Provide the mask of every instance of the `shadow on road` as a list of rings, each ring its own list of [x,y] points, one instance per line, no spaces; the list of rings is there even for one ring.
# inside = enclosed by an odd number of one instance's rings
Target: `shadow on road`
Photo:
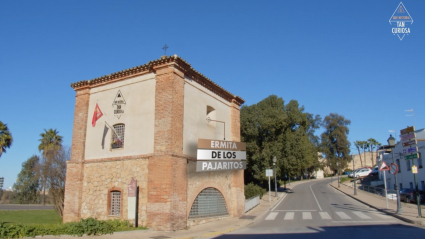
[[[269,233],[253,234],[226,234],[214,238],[218,239],[256,239],[273,238],[310,239],[318,239],[322,238],[329,239],[347,239],[354,238],[352,239],[367,238],[407,238],[411,239],[418,238],[424,239],[425,228],[422,228],[408,225],[398,224],[394,224],[390,225],[374,225],[348,226],[344,225],[340,226],[317,227],[309,227],[302,229],[298,232],[281,233],[277,232],[279,229],[274,230]]]

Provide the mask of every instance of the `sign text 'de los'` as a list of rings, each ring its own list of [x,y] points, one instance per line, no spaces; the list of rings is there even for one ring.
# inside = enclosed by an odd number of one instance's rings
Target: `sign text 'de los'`
[[[219,150],[214,150],[198,149],[197,152],[197,159],[200,160],[246,160],[246,151],[239,151]]]
[[[214,149],[218,150],[219,149],[227,150],[240,151],[245,151],[246,149],[246,143],[242,142],[225,141],[219,140],[202,139],[198,139],[198,149]]]
[[[212,171],[231,170],[235,170],[246,169],[246,161],[227,161],[221,160],[223,161],[197,161],[196,164],[196,172]]]

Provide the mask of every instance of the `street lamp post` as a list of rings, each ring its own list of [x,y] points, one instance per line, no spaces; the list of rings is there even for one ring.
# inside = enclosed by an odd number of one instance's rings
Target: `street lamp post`
[[[354,159],[353,155],[351,155],[353,166],[353,172],[354,188],[354,195],[357,195],[357,191],[356,178],[354,164]]]
[[[276,156],[274,156],[273,161],[274,170],[275,182],[275,197],[276,197],[278,196],[277,191],[277,178],[276,174],[277,176],[276,165],[277,160]]]
[[[340,186],[340,177],[339,173],[340,175],[339,168],[339,162],[337,162],[337,167],[338,179],[337,177],[338,181],[338,189]]]
[[[402,207],[400,201],[400,193],[399,189],[397,175],[397,171],[394,175],[395,179],[395,187],[397,198],[397,209],[398,210],[395,212],[399,214],[403,212]],[[395,139],[390,133],[390,136],[387,141],[389,145],[389,146],[393,147],[392,151],[392,160],[395,165],[394,154]]]

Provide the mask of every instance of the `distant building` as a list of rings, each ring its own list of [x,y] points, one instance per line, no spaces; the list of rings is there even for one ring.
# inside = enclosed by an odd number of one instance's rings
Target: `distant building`
[[[391,163],[397,164],[399,168],[399,172],[397,174],[397,178],[399,185],[399,189],[408,188],[415,188],[414,180],[414,176],[412,173],[412,168],[413,164],[418,168],[417,175],[418,186],[419,190],[425,190],[425,173],[424,164],[423,160],[425,152],[425,129],[421,129],[415,131],[419,152],[420,157],[416,159],[410,160],[405,160],[404,155],[406,154],[403,151],[402,143],[398,142],[392,147],[388,145],[384,145],[380,147],[380,152],[383,156],[383,160],[389,167]],[[395,189],[395,179],[394,175],[386,171],[387,188],[391,189]],[[382,170],[379,176],[381,180],[384,180]]]
[[[191,225],[230,216],[238,217],[244,214],[244,175],[243,170],[224,167],[219,171],[197,172],[197,149],[198,139],[222,140],[240,142],[240,106],[244,103],[243,99],[227,91],[194,69],[183,59],[175,55],[155,60],[143,65],[94,79],[81,81],[71,85],[76,92],[71,159],[67,165],[63,222],[77,221],[83,218],[94,217],[98,219],[133,219],[133,194],[138,196],[137,211],[139,224],[153,229],[171,231],[185,228]],[[136,180],[139,188],[138,194],[130,183]]]

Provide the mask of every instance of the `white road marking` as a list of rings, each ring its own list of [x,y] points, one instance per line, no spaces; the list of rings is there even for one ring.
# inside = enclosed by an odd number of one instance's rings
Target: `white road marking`
[[[311,186],[310,184],[310,188],[313,195],[320,210],[321,211],[323,211],[314,193],[311,187]]]
[[[284,194],[284,196],[282,196],[282,197],[278,203],[277,203],[275,207],[272,207],[274,208],[270,211],[274,211],[277,206],[279,206],[279,205],[284,199],[284,197],[285,199],[288,194]]]
[[[328,220],[332,219],[330,215],[326,212],[319,212],[320,215],[322,219],[330,219]]]
[[[278,214],[278,212],[272,212],[264,219],[267,220],[274,220]]]
[[[365,223],[390,223],[388,222],[393,223],[398,223],[395,221],[332,221],[332,223],[362,223],[360,224]]]
[[[311,220],[312,219],[312,215],[311,212],[302,212],[303,221],[304,220]]]
[[[273,210],[275,211],[282,212],[291,211],[289,212],[300,211],[304,212],[307,211],[318,211],[316,210]]]
[[[293,220],[294,218],[294,212],[287,212],[285,215],[284,220]]]
[[[372,219],[372,218],[361,212],[357,211],[353,211],[352,213],[356,215],[362,219]]]
[[[350,219],[352,218],[343,212],[334,212],[342,219]]]

